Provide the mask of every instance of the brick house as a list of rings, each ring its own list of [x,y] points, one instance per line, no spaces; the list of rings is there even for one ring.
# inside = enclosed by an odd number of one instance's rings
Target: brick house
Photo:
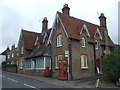
[[[2,54],[6,55],[6,63],[9,64],[19,64],[17,63],[18,61],[18,50],[19,49],[15,48],[15,44],[11,46],[11,51],[8,46],[7,48]]]
[[[47,44],[51,43],[51,45],[52,53],[51,51],[52,57],[52,67],[53,77],[58,77],[58,79],[77,79],[95,76],[98,72],[99,74],[103,72],[103,68],[102,64],[103,62],[103,58],[105,55],[110,53],[111,49],[114,45],[108,34],[108,30],[106,24],[106,16],[105,18],[104,14],[101,14],[99,18],[100,22],[100,25],[96,25],[86,21],[70,16],[70,9],[67,4],[65,4],[62,10],[62,13],[58,12],[57,11],[56,15],[52,28]]]
[[[52,68],[51,67],[51,49],[50,45],[47,45],[46,43],[48,39],[50,32],[51,29],[48,29],[48,23],[47,18],[44,18],[42,22],[42,32],[40,33],[33,32],[25,30],[22,29],[20,36],[19,42],[18,42],[19,58],[19,65],[18,72],[21,73],[33,75],[36,75],[43,76],[45,72],[45,68],[48,67]]]

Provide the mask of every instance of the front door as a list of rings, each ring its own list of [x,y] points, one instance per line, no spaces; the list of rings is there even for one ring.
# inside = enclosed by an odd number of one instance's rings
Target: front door
[[[62,80],[68,79],[67,68],[67,61],[65,60],[59,60],[58,73],[58,79],[64,79]]]

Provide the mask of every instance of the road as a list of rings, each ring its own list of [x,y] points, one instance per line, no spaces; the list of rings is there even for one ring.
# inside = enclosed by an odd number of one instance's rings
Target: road
[[[2,78],[2,88],[33,88],[37,90],[39,90],[39,88],[63,88],[63,87],[56,85],[48,83],[38,80],[37,80],[30,78],[16,75],[10,74],[12,73],[3,72],[1,76],[0,74],[0,78]]]

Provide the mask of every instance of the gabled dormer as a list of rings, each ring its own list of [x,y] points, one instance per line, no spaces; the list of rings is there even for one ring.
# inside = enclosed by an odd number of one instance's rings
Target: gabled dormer
[[[40,41],[39,36],[37,36],[34,44],[35,46],[36,48],[36,46],[39,47],[40,47]]]
[[[80,33],[80,35],[83,33],[87,35],[89,38],[90,36],[90,35],[86,25],[84,24]]]
[[[43,39],[42,43],[43,42],[44,43],[45,42],[47,37],[48,37],[47,33],[45,33]]]
[[[98,37],[102,40],[103,39],[99,29],[97,28],[96,32],[95,33],[94,38],[97,37]]]

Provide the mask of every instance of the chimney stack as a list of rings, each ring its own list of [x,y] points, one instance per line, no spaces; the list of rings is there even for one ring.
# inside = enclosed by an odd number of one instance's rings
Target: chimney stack
[[[64,13],[64,14],[69,16],[70,14],[69,10],[71,9],[68,7],[68,4],[66,4],[63,6],[62,13]]]
[[[102,12],[99,18],[100,20],[100,26],[106,28],[107,28],[106,23],[106,19],[107,19]]]
[[[44,34],[48,29],[48,21],[46,17],[45,16],[42,22],[42,34]]]

